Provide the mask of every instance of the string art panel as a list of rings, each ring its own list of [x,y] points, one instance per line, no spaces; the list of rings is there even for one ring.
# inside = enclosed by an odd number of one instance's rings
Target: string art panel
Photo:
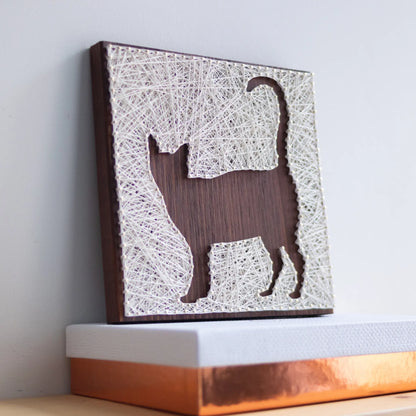
[[[324,203],[322,192],[316,132],[313,82],[312,73],[103,42],[91,47],[91,56],[103,255],[108,323],[150,321],[312,315],[331,313],[333,308],[333,294]]]

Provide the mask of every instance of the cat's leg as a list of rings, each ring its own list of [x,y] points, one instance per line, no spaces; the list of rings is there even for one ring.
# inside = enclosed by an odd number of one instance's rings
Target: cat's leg
[[[283,265],[283,263],[279,249],[276,249],[272,250],[268,250],[273,264],[273,275],[272,280],[267,290],[264,291],[259,294],[262,296],[268,296],[272,294],[280,273],[282,269]]]
[[[296,248],[292,250],[289,256],[295,268],[297,277],[297,283],[295,288],[293,292],[289,296],[294,299],[301,297],[301,289],[303,284],[304,262],[303,256],[299,253],[297,245]],[[261,296],[268,296],[272,294],[280,273],[283,267],[283,262],[281,257],[280,250],[269,250],[273,264],[273,276],[272,281],[269,286],[267,290],[260,293]]]
[[[191,284],[187,294],[181,298],[181,301],[185,303],[195,303],[198,299],[203,298],[207,296],[210,288],[210,279],[208,263],[208,246],[207,249],[202,251],[206,254],[202,255],[192,250],[194,268],[193,269],[193,276]]]
[[[295,289],[290,295],[291,298],[295,299],[300,297],[301,295],[301,289],[303,284],[304,278],[303,276],[304,272],[304,265],[305,267],[304,259],[302,255],[299,251],[299,247],[296,245],[289,255],[289,256],[293,263],[297,273],[297,283]]]

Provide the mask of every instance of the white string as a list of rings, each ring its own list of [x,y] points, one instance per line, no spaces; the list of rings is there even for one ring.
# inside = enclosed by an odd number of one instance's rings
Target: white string
[[[316,135],[312,74],[144,49],[109,45],[107,49],[114,145],[115,174],[116,174],[125,298],[125,316],[186,313],[235,312],[259,310],[290,310],[333,307],[332,285],[329,262],[326,223],[321,185]],[[151,174],[147,139],[150,133],[157,140],[159,151],[173,153],[186,142],[189,146],[188,177],[212,178],[236,170],[270,170],[277,166],[276,138],[279,120],[279,108],[276,94],[270,87],[263,85],[248,93],[246,89],[248,81],[256,76],[265,76],[276,80],[284,91],[289,115],[287,145],[288,163],[298,194],[299,214],[297,241],[305,261],[304,281],[300,299],[289,298],[296,285],[296,271],[284,248],[280,248],[284,265],[271,296],[258,295],[267,288],[273,276],[270,257],[260,237],[235,242],[212,245],[210,255],[211,290],[206,298],[187,304],[180,300],[188,291],[193,275],[193,261],[191,251],[186,241],[169,216],[163,198]]]

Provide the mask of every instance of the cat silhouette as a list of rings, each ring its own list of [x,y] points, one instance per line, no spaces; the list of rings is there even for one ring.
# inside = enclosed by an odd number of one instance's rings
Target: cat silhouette
[[[296,188],[291,175],[287,159],[286,144],[289,117],[283,90],[274,79],[267,77],[254,77],[247,83],[247,93],[262,84],[272,88],[278,99],[280,114],[280,121],[276,139],[278,157],[278,166],[272,170],[260,171],[233,171],[211,179],[187,178],[187,145],[182,145],[174,154],[159,153],[155,139],[150,134],[149,139],[150,165],[152,174],[164,198],[170,217],[188,242],[193,255],[194,273],[188,293],[181,298],[182,302],[191,303],[208,295],[210,284],[208,260],[208,252],[212,243],[235,241],[260,236],[270,254],[273,265],[273,275],[268,289],[259,294],[263,296],[271,295],[283,265],[279,248],[284,246],[297,272],[296,286],[290,296],[295,299],[301,296],[305,263],[296,240],[296,234],[299,215]]]

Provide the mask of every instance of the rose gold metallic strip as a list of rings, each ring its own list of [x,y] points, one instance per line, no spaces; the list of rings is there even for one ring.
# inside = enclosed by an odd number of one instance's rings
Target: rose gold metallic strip
[[[198,369],[193,369],[177,367],[113,361],[71,358],[71,393],[130,404],[193,415],[197,415],[201,406],[198,379]]]
[[[203,402],[200,411],[200,415],[215,415],[227,413],[245,412],[254,410],[283,407],[392,393],[412,390],[416,389],[416,352],[381,354],[310,360],[248,366],[213,368],[202,368],[202,390]]]
[[[73,393],[187,414],[212,415],[242,412],[385,394],[416,389],[416,352],[381,354],[252,365],[204,368],[196,369],[122,362],[82,359],[71,359],[71,381]]]

